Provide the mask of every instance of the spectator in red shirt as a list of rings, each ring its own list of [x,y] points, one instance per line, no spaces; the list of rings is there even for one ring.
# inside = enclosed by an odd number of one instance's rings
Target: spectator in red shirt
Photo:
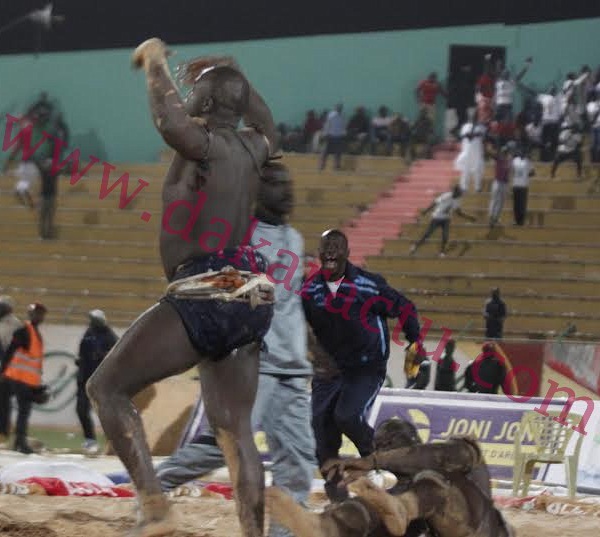
[[[493,114],[493,110],[492,103],[495,91],[495,77],[491,62],[491,55],[487,54],[485,57],[484,70],[483,74],[477,79],[476,86],[477,122],[486,125],[491,121]]]
[[[425,109],[433,122],[435,122],[435,106],[438,93],[445,97],[446,97],[446,92],[438,81],[436,72],[432,72],[428,77],[420,82],[417,87],[417,98],[421,109]]]

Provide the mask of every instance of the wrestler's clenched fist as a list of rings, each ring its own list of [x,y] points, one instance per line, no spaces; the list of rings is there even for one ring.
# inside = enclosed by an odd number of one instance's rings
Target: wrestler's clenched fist
[[[165,59],[170,53],[165,43],[160,38],[150,38],[139,45],[135,50],[132,56],[132,64],[134,68],[146,68],[150,59]]]

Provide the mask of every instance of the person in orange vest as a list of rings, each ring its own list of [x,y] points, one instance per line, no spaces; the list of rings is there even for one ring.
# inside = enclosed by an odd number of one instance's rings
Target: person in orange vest
[[[8,383],[10,394],[16,396],[18,407],[18,411],[14,449],[22,453],[29,454],[33,452],[27,441],[27,435],[28,423],[33,403],[39,401],[41,392],[43,392],[42,377],[42,367],[44,352],[44,348],[39,326],[44,320],[47,310],[45,306],[39,303],[34,303],[29,305],[27,310],[29,321],[25,322],[25,326],[16,330],[13,335],[12,340],[1,361],[0,368],[1,377]],[[10,402],[7,407],[0,410],[10,415]],[[5,419],[8,424],[8,418],[1,417],[0,422]]]

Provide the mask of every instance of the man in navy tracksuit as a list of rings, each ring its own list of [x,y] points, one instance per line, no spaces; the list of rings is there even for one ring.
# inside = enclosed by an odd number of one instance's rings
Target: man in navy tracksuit
[[[409,343],[419,346],[419,324],[414,304],[387,284],[383,277],[361,269],[348,262],[349,251],[347,237],[340,230],[329,230],[322,235],[319,250],[321,270],[306,281],[302,293],[305,316],[319,344],[335,361],[338,371],[324,375],[315,374],[312,383],[312,420],[316,440],[318,461],[320,468],[328,459],[337,458],[344,434],[355,444],[361,456],[369,455],[373,450],[373,430],[367,421],[367,415],[385,379],[390,339],[386,318],[397,317]],[[337,479],[324,484],[331,501],[341,501],[348,495]]]

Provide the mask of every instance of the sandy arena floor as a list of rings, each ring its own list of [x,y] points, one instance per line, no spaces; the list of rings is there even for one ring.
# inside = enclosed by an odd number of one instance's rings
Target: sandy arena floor
[[[6,537],[121,537],[125,531],[133,526],[135,521],[133,510],[135,505],[133,500],[98,498],[66,498],[35,496],[20,497],[16,496],[0,496],[0,535]],[[233,502],[210,498],[178,498],[172,500],[180,528],[173,537],[236,537],[240,535]],[[594,537],[598,535],[600,523],[595,517],[570,516],[555,516],[542,512],[524,512],[511,509],[505,511],[507,517],[516,528],[518,537]]]

